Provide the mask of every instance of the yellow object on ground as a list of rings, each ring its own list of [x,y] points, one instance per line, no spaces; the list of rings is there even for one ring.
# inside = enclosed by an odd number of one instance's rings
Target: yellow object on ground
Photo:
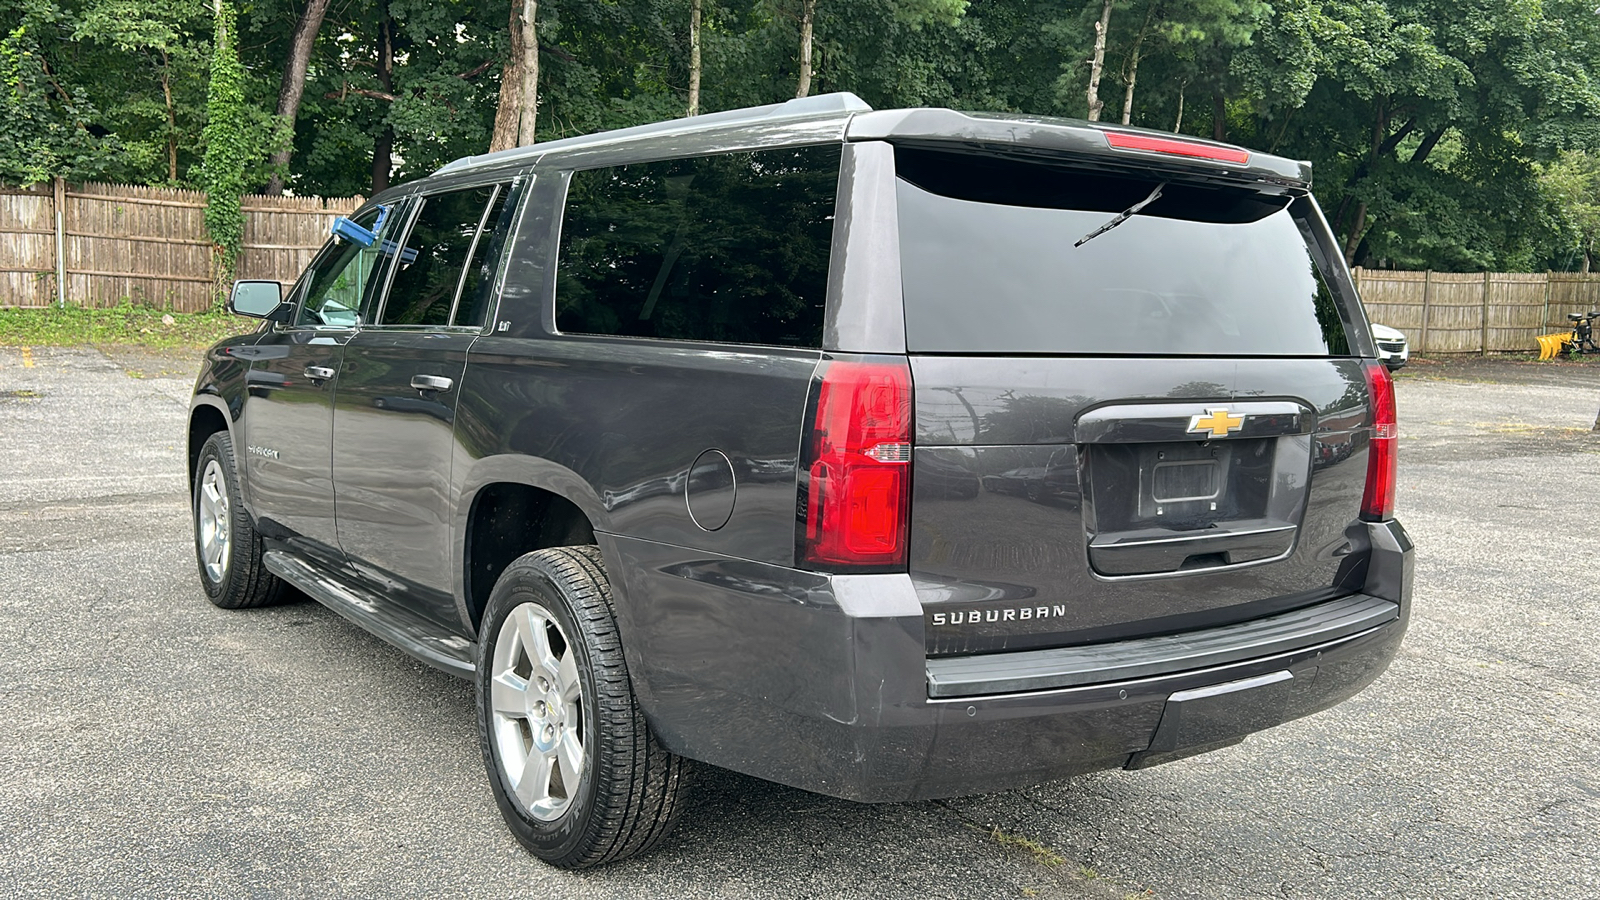
[[[1571,343],[1573,336],[1571,332],[1558,333],[1535,336],[1540,346],[1540,360],[1554,359],[1562,350],[1565,345]]]

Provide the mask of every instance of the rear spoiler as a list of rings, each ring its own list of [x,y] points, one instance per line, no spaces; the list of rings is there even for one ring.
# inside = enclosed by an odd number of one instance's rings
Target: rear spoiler
[[[847,141],[886,141],[943,150],[993,152],[1051,158],[1088,164],[1100,168],[1148,172],[1152,167],[1197,180],[1251,185],[1297,195],[1310,191],[1312,164],[1189,136],[1069,119],[959,112],[943,108],[861,112],[852,117],[846,131]]]

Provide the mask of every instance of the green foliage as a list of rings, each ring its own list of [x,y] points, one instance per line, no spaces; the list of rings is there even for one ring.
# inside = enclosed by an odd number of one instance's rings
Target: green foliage
[[[151,349],[191,350],[205,347],[224,337],[249,331],[255,323],[244,318],[217,311],[194,314],[178,313],[147,306],[125,303],[115,307],[99,309],[75,305],[35,309],[0,308],[0,346],[31,346],[134,345]]]
[[[1563,242],[1573,251],[1574,258],[1582,258],[1582,271],[1590,271],[1593,265],[1597,242],[1600,238],[1600,159],[1583,151],[1569,150],[1563,152],[1554,160],[1538,167],[1539,187],[1542,195],[1547,202],[1557,235],[1557,247]]]
[[[27,185],[44,182],[58,176],[80,181],[102,177],[112,172],[122,147],[116,136],[95,126],[100,115],[90,99],[72,83],[61,79],[48,54],[72,29],[72,17],[46,0],[0,0],[0,21],[17,21],[0,39],[0,181]]]
[[[203,34],[211,25],[208,8],[202,0],[171,0],[157,5],[141,0],[85,0],[71,35],[83,70],[83,87],[107,112],[105,126],[119,137],[124,153],[112,178],[139,183],[186,186],[185,173],[196,161],[197,140],[205,120],[205,95],[209,53]]]
[[[1600,17],[1587,0],[1115,0],[1100,91],[1107,121],[1119,120],[1132,83],[1131,124],[1228,140],[1315,163],[1317,193],[1351,260],[1364,265],[1450,269],[1580,267],[1588,247],[1572,153],[1600,158]],[[267,181],[266,154],[283,135],[271,115],[290,40],[305,0],[255,0],[240,7],[239,36],[226,35],[241,64],[213,74],[216,30],[207,0],[0,0],[0,181],[36,182],[59,176],[209,187],[222,167],[240,174],[225,187],[230,196]],[[392,134],[396,181],[487,148],[509,44],[510,0],[351,0],[331,6],[312,54],[287,183],[296,194],[370,194],[378,136]],[[933,105],[1045,115],[1083,116],[1092,30],[1103,0],[816,0],[814,93],[850,90],[877,107]],[[684,114],[689,75],[689,0],[544,0],[540,5],[540,140],[655,121]],[[785,100],[795,94],[800,0],[705,0],[701,108],[707,112]],[[393,34],[393,78],[379,77],[380,35]],[[218,221],[218,244],[231,247],[227,225]],[[209,94],[225,108],[208,113]]]
[[[240,201],[246,190],[245,171],[259,151],[248,144],[243,83],[246,76],[237,56],[234,11],[228,3],[220,2],[216,7],[214,47],[207,99],[207,121],[202,135],[205,151],[200,177],[208,196],[205,225],[214,245],[219,264],[219,285],[229,280],[242,246],[244,219]]]

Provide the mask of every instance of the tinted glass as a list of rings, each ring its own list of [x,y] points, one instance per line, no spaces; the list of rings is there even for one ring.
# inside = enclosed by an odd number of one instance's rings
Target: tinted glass
[[[359,319],[359,312],[373,282],[373,276],[382,259],[381,241],[368,248],[336,237],[328,243],[309,267],[300,283],[302,303],[297,314],[296,324],[354,327]],[[355,223],[370,230],[374,228],[379,216],[379,208],[373,208],[351,218]],[[395,215],[386,216],[383,231],[388,232]]]
[[[448,325],[459,286],[488,204],[497,187],[489,185],[425,197],[400,254],[400,264],[393,277],[381,317],[381,325]]]
[[[840,148],[836,145],[705,157],[583,171],[572,175],[561,238],[556,317],[558,329],[568,332],[807,347],[820,347]]]
[[[495,276],[502,253],[510,234],[522,183],[503,187],[492,206],[469,262],[454,320],[455,325],[482,326],[493,300]]]
[[[1160,182],[1054,168],[1032,163],[897,150],[899,215],[908,348],[928,352],[1295,356],[1343,355],[1348,352],[1340,311],[1310,256],[1303,227],[1287,209],[1288,201],[1245,191],[1167,184],[1160,198],[1114,228],[1076,247],[1075,243],[1150,195]]]

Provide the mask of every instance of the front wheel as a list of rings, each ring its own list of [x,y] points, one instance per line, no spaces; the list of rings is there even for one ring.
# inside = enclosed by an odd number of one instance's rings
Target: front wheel
[[[224,431],[212,435],[202,447],[194,472],[192,505],[197,560],[203,588],[213,604],[224,609],[252,608],[274,604],[283,600],[287,587],[282,581],[267,571],[263,563],[264,545],[244,507],[236,477],[237,470],[230,435]]]
[[[534,855],[563,868],[585,868],[624,859],[653,849],[668,835],[686,792],[689,763],[658,746],[635,700],[616,626],[608,581],[598,547],[550,548],[526,554],[508,566],[495,585],[482,621],[476,680],[481,744],[496,802],[513,835]]]

